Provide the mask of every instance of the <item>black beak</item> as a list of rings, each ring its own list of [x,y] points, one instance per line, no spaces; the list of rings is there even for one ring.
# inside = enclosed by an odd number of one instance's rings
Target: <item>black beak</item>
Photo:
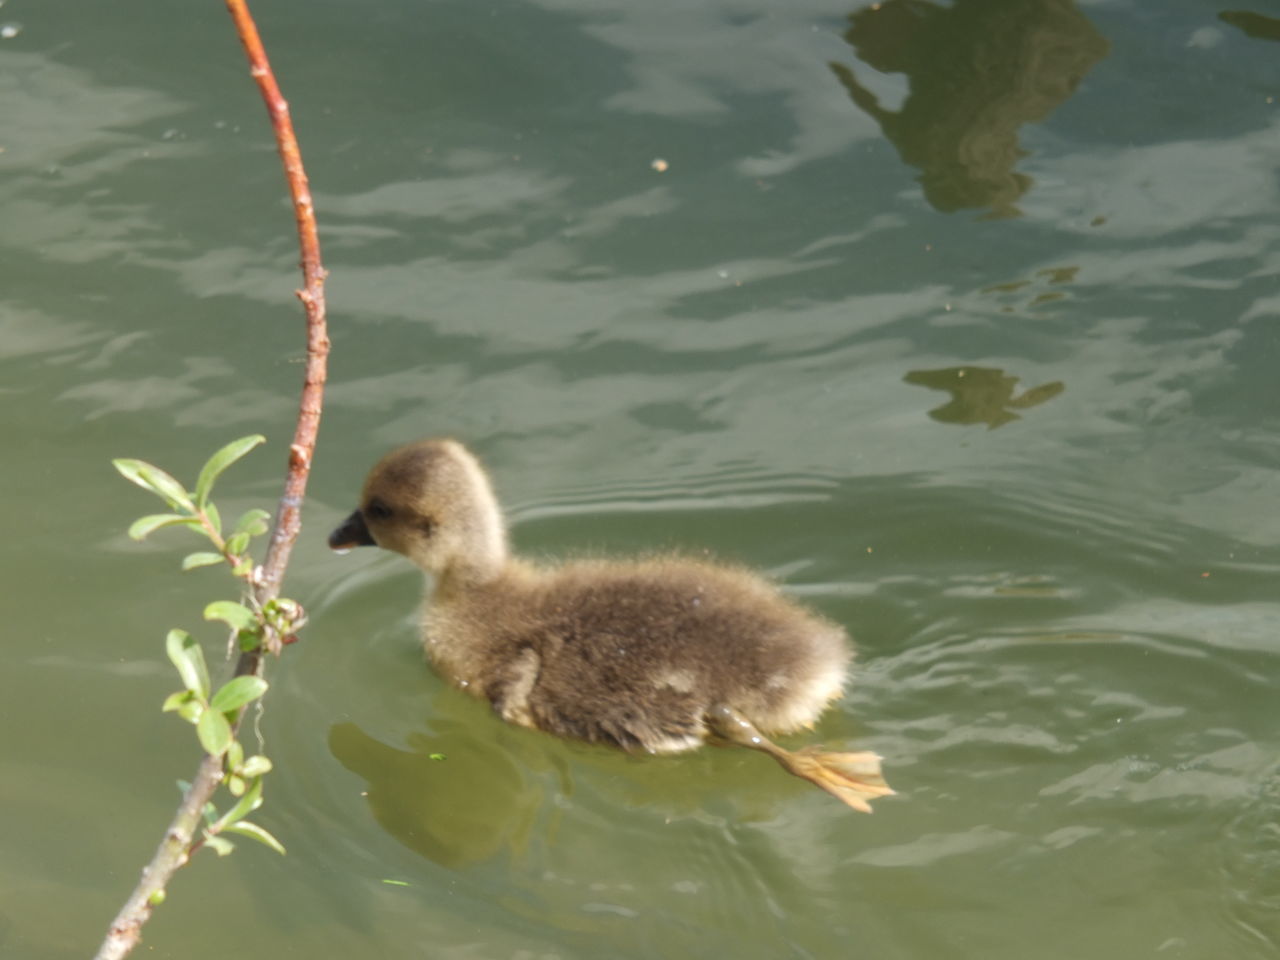
[[[329,536],[328,543],[331,549],[344,551],[357,546],[377,546],[368,529],[361,511],[357,509],[350,514]]]

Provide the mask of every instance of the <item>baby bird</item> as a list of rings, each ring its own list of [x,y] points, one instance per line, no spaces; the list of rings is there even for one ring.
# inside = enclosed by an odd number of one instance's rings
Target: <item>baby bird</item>
[[[422,628],[426,651],[435,668],[456,686],[491,703],[503,720],[568,738],[654,753],[682,753],[712,738],[767,752],[789,772],[815,783],[855,809],[870,813],[869,799],[890,794],[875,753],[831,753],[809,748],[793,752],[775,745],[760,732],[785,733],[811,726],[830,701],[841,695],[851,653],[844,630],[786,600],[766,581],[746,570],[674,556],[624,561],[582,560],[544,569],[510,555],[502,513],[484,469],[466,448],[452,439],[426,439],[393,450],[376,464],[366,479],[358,508],[328,537],[333,550],[369,545],[400,552],[435,580],[435,592],[424,602]]]

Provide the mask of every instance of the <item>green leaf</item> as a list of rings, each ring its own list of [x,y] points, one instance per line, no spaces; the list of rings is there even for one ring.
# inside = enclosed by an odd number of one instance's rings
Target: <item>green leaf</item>
[[[193,701],[195,695],[189,690],[185,690],[176,692],[167,697],[162,706],[162,712],[178,711],[186,704]]]
[[[188,571],[196,568],[210,566],[222,563],[225,560],[221,554],[210,552],[196,552],[186,556],[182,562],[182,571]]]
[[[442,753],[432,753],[428,755],[430,760],[437,761],[443,761],[447,759],[446,755]]]
[[[233,807],[225,813],[214,827],[219,830],[237,822],[262,805],[262,784],[261,779],[255,779],[249,788]]]
[[[258,623],[255,614],[242,604],[232,601],[217,601],[210,604],[205,608],[204,615],[205,620],[220,620],[237,630],[256,630]]]
[[[237,522],[234,529],[234,533],[248,533],[251,537],[266,533],[268,529],[268,521],[271,515],[266,511],[255,507],[243,514]]]
[[[253,838],[274,850],[282,855],[286,855],[286,849],[272,834],[255,824],[243,820],[236,823],[230,824],[223,829],[228,832],[232,832]]]
[[[254,755],[243,762],[240,771],[243,777],[252,778],[260,777],[271,771],[273,767],[272,763],[266,756],[260,755]]]
[[[238,772],[242,772],[240,769],[244,762],[244,752],[243,747],[238,740],[233,740],[228,748],[227,757],[227,765],[228,769]]]
[[[166,898],[166,891],[162,888],[154,891],[149,895],[147,901],[150,906],[158,906],[164,903]]]
[[[232,568],[233,575],[239,577],[243,577],[251,573],[254,568],[254,563],[251,557],[246,556]]]
[[[218,476],[230,466],[257,446],[265,442],[265,437],[261,435],[251,435],[234,440],[213,454],[201,470],[196,485],[195,494],[197,503],[203,508]]]
[[[231,535],[226,542],[226,548],[227,552],[233,555],[239,555],[243,554],[249,545],[250,537],[248,533],[242,532]]]
[[[221,535],[222,524],[219,510],[213,502],[209,501],[204,506],[205,514],[210,524],[217,533]]]
[[[201,700],[192,695],[191,699],[180,705],[177,709],[178,715],[183,719],[192,724],[197,724],[200,718],[207,709],[205,703]]]
[[[158,495],[174,508],[184,508],[194,513],[194,507],[190,495],[178,481],[165,471],[145,461],[125,458],[112,461],[117,470],[127,479],[145,489]]]
[[[176,514],[155,514],[141,517],[128,527],[128,536],[132,539],[140,541],[159,528],[180,524],[199,527],[199,523],[195,519]]]
[[[209,675],[201,647],[187,632],[179,629],[169,630],[166,640],[166,650],[169,657],[176,667],[185,686],[203,700],[208,698],[210,688]]]
[[[225,716],[220,712],[214,709],[206,709],[201,715],[197,724],[197,736],[207,753],[216,757],[222,756],[227,749],[232,739],[232,732]]]
[[[227,787],[232,796],[239,798],[245,793],[246,787],[246,783],[243,777],[238,774],[230,774],[227,779]]]
[[[232,711],[262,696],[268,688],[268,683],[260,677],[249,675],[232,678],[214,694],[211,701],[211,708],[224,712]]]
[[[207,830],[204,835],[205,845],[214,850],[220,857],[230,854],[234,849],[234,844],[230,841],[224,838],[210,834]]]
[[[217,811],[215,805],[211,802],[207,802],[202,809],[202,815],[207,825],[213,825],[217,819]]]

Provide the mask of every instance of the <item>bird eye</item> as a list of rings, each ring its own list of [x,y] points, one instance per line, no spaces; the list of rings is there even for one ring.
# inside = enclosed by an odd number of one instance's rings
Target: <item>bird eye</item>
[[[386,504],[376,499],[371,501],[365,508],[365,512],[371,519],[378,520],[386,520],[390,518],[392,514],[392,510]]]

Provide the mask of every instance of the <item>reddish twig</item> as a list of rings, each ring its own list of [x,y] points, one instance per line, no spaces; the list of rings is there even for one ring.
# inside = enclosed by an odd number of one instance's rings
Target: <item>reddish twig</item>
[[[289,470],[257,591],[260,602],[276,596],[300,525],[300,512],[319,423],[329,344],[325,322],[324,277],[311,194],[289,114],[289,108],[278,87],[245,0],[225,0],[250,63],[250,71],[258,85],[270,116],[292,197],[300,247],[304,287],[296,293],[305,306],[307,322],[307,361],[297,424],[289,458]]]
[[[277,596],[300,525],[300,510],[305,492],[321,414],[329,341],[325,322],[324,269],[322,265],[312,199],[287,104],[281,94],[245,0],[225,0],[271,119],[291,195],[299,240],[304,287],[296,293],[306,309],[307,350],[304,380],[294,437],[290,447],[287,475],[264,563],[256,573],[254,594],[259,605]],[[126,956],[140,940],[141,929],[163,896],[169,880],[203,842],[199,829],[205,805],[211,800],[223,777],[223,759],[206,754],[152,861],[144,868],[141,880],[111,925],[95,960],[117,960]],[[236,664],[235,675],[261,674],[263,649],[243,653]],[[232,729],[238,729],[243,707]]]

